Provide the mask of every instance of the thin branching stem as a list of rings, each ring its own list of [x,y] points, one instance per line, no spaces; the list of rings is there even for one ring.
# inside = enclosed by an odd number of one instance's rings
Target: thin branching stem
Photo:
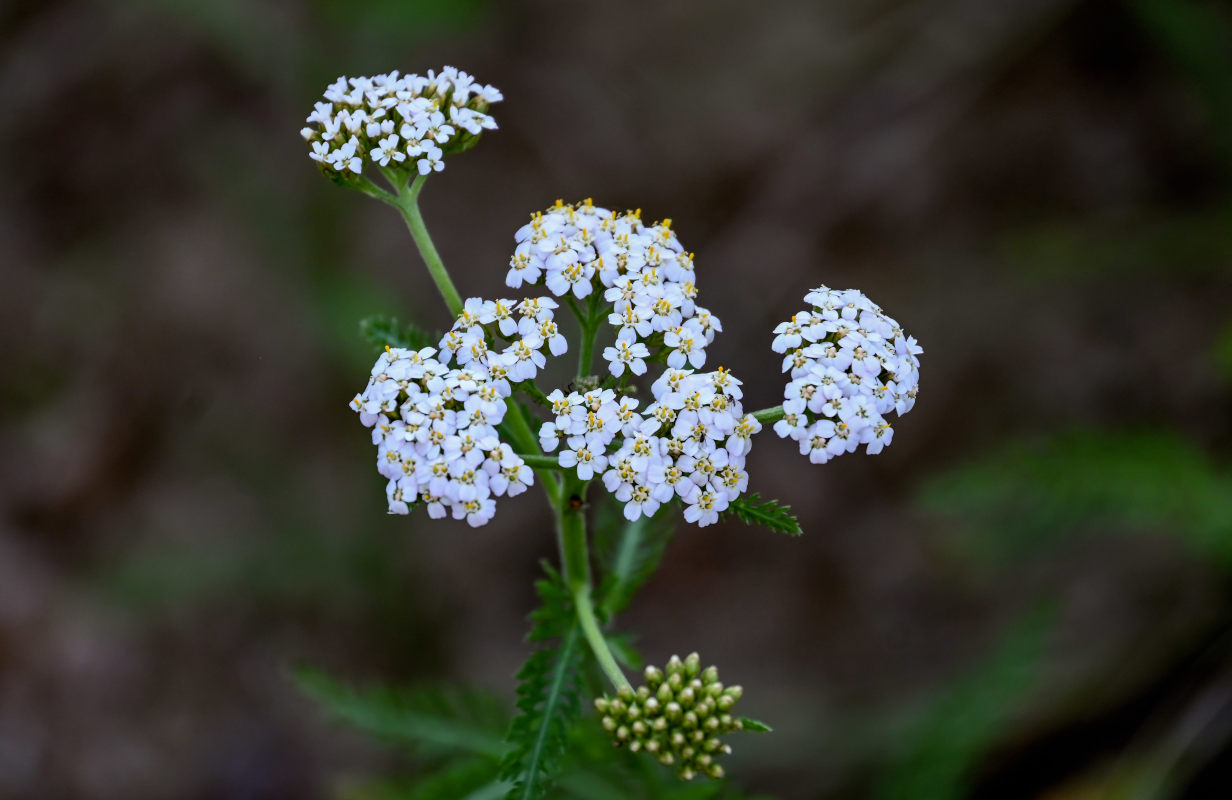
[[[446,269],[440,256],[433,243],[418,206],[418,196],[427,177],[420,175],[408,186],[399,187],[399,193],[395,205],[401,212],[428,270],[452,315],[456,317],[463,311],[463,302]]]
[[[784,407],[781,405],[764,409],[753,412],[752,416],[763,424],[772,423],[784,418],[785,414]]]
[[[613,686],[618,689],[630,685],[617,663],[600,628],[593,605],[586,525],[584,495],[590,482],[571,477],[566,478],[564,496],[558,512],[558,528],[564,577],[572,597],[576,614],[583,633],[600,667]]]

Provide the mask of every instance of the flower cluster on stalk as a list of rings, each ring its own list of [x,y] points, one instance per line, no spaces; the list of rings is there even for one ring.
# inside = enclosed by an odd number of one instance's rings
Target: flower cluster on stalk
[[[561,203],[537,214],[515,234],[516,247],[505,282],[514,289],[526,284],[542,284],[556,296],[569,296],[581,300],[598,291],[613,306],[607,320],[618,330],[617,344],[606,353],[612,375],[620,376],[626,368],[638,376],[646,371],[645,358],[665,349],[667,364],[676,368],[705,366],[707,346],[721,328],[720,320],[698,304],[692,253],[686,253],[672,229],[670,218],[649,227],[642,222],[639,211],[620,213],[597,207],[589,199],[579,204]]]
[[[612,389],[597,389],[584,393],[555,391],[548,396],[555,420],[542,425],[539,436],[542,449],[551,452],[564,443],[558,464],[575,470],[582,481],[601,476],[605,487],[624,505],[624,516],[630,520],[653,515],[662,505],[678,497],[685,506],[684,518],[703,527],[718,521],[719,515],[747,487],[748,476],[744,469],[752,435],[761,430],[760,423],[741,409],[741,382],[724,369],[706,373],[669,368],[652,384],[655,401],[639,413],[637,399],[617,396]],[[611,451],[618,437],[624,439]]]
[[[394,72],[370,77],[340,77],[326,89],[323,101],[316,103],[300,134],[311,145],[310,155],[326,172],[343,177],[361,174],[366,161],[384,167],[402,168],[423,175],[444,169],[443,154],[470,148],[483,130],[496,128],[495,120],[487,112],[491,104],[502,100],[502,93],[493,86],[481,84],[465,72],[446,65],[439,73],[429,70],[426,76]]]
[[[774,329],[773,351],[784,355],[782,370],[792,377],[784,389],[783,418],[773,426],[779,437],[795,439],[802,455],[808,455],[812,463],[822,463],[864,445],[868,454],[878,453],[892,441],[893,430],[885,416],[891,413],[901,416],[913,408],[918,389],[920,348],[914,337],[906,335],[900,325],[858,290],[833,290],[823,285],[804,296],[813,309],[798,313]]]
[[[533,473],[508,445],[500,442],[495,426],[503,420],[510,388],[507,381],[494,380],[483,366],[451,369],[435,358],[434,347],[416,351],[391,347],[377,361],[366,389],[350,403],[364,425],[372,428],[372,440],[378,449],[377,470],[386,478],[389,513],[408,514],[411,504],[422,503],[432,518],[444,517],[448,509],[455,519],[465,519],[472,526],[484,525],[495,513],[495,497],[520,495],[533,481]]]
[[[416,351],[389,347],[377,360],[365,390],[350,402],[364,425],[373,428],[372,439],[378,450],[378,471],[386,480],[389,513],[406,514],[414,503],[423,503],[432,518],[442,518],[448,509],[455,519],[464,519],[472,526],[484,525],[495,513],[495,497],[518,495],[533,483],[533,472],[507,444],[500,442],[496,428],[504,418],[513,383],[533,379],[545,362],[544,349],[558,356],[568,346],[556,329],[554,318],[555,301],[547,298],[485,300],[469,298],[451,331],[442,338],[438,347]],[[488,325],[512,342],[498,353],[489,349]]]

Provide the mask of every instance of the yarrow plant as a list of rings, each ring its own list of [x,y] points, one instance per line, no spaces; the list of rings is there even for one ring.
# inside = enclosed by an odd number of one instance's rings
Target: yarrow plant
[[[700,304],[694,257],[680,242],[669,218],[649,225],[638,210],[624,212],[558,200],[516,231],[504,283],[524,297],[462,300],[423,222],[417,201],[427,178],[497,125],[489,110],[502,93],[452,67],[435,73],[339,79],[329,86],[302,129],[312,159],[326,176],[398,209],[455,323],[440,337],[380,318],[364,321],[364,332],[382,348],[366,385],[349,403],[371,433],[390,514],[408,514],[420,506],[432,520],[450,516],[478,528],[493,519],[499,502],[540,486],[554,512],[562,568],[546,567],[530,639],[537,646],[519,675],[517,711],[504,740],[485,753],[501,760],[477,771],[490,796],[543,797],[575,756],[568,746],[580,736],[604,735],[623,752],[654,757],[682,779],[723,777],[728,734],[769,728],[732,712],[743,690],[719,683],[717,667],[702,668],[698,654],[644,669],[645,684],[634,689],[622,668],[641,660],[611,630],[614,618],[656,567],[675,518],[703,528],[729,516],[791,534],[801,533],[787,506],[746,493],[750,478],[745,468],[753,437],[768,424],[817,464],[862,446],[872,455],[891,443],[893,432],[886,416],[907,414],[917,398],[920,346],[861,292],[818,287],[804,296],[809,307],[775,328],[769,343],[788,375],[782,405],[749,413],[742,406],[742,382],[722,366],[707,370],[707,348],[723,329],[718,317]],[[314,678],[314,690],[360,722],[393,709],[372,709]],[[588,532],[591,484],[598,483],[621,513]],[[576,372],[566,386],[539,386],[549,361],[576,352]],[[563,306],[575,319],[577,336],[568,337],[556,318]],[[583,695],[591,695],[598,717],[588,722],[578,713]],[[592,576],[591,539],[599,546],[600,582]]]

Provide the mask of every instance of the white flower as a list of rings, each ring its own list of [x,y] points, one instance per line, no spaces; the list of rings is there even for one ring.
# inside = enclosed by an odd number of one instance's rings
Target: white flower
[[[590,481],[594,476],[595,472],[603,469],[607,463],[606,457],[601,452],[595,453],[588,443],[585,437],[578,436],[570,438],[567,442],[568,449],[562,451],[558,459],[560,466],[568,468],[576,468],[578,477],[584,481]]]
[[[444,167],[443,161],[441,160],[442,150],[434,144],[429,142],[416,149],[420,151],[412,155],[420,156],[417,162],[417,168],[420,175],[426,175],[433,171],[441,171]]]
[[[633,335],[627,335],[622,333],[614,346],[605,348],[603,355],[604,359],[610,362],[610,368],[611,374],[617,377],[621,376],[626,368],[634,375],[641,375],[646,372],[647,367],[644,359],[650,354],[645,345],[635,340]]]

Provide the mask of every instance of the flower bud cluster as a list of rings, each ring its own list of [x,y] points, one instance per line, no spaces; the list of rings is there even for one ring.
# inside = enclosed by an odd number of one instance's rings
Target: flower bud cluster
[[[807,294],[804,299],[814,307],[775,327],[772,350],[785,355],[782,368],[791,378],[784,391],[784,418],[773,426],[780,437],[793,439],[813,463],[823,463],[838,455],[855,451],[862,443],[870,455],[879,452],[892,441],[893,430],[885,418],[891,411],[901,416],[913,407],[918,390],[920,346],[859,290],[837,291],[823,286]]]
[[[613,305],[607,320],[618,329],[617,345],[605,353],[613,375],[620,376],[626,368],[639,375],[647,371],[644,359],[654,351],[666,349],[668,366],[701,368],[705,363],[707,346],[722,328],[718,319],[695,302],[697,294],[692,253],[686,253],[666,220],[652,226],[643,225],[638,211],[621,214],[594,206],[589,199],[580,204],[557,204],[535,216],[514,235],[517,244],[505,282],[514,289],[524,284],[544,284],[555,295],[585,298],[598,291]]]
[[[762,425],[742,410],[740,381],[722,368],[714,372],[694,374],[693,370],[669,369],[651,386],[655,401],[640,413],[636,398],[618,397],[610,388],[566,394],[557,389],[548,396],[555,419],[541,426],[539,437],[542,448],[549,453],[565,442],[558,462],[562,467],[573,468],[582,481],[601,476],[606,488],[624,504],[624,516],[630,520],[653,515],[661,505],[677,497],[685,504],[684,519],[702,526],[717,522],[721,512],[746,489],[748,476],[744,468],[752,437]],[[618,436],[624,437],[617,449],[608,451]]]
[[[646,684],[635,690],[623,687],[614,698],[606,695],[594,701],[604,729],[613,735],[615,746],[628,746],[630,750],[647,752],[666,765],[674,765],[681,779],[690,780],[698,774],[717,779],[725,774],[717,759],[732,749],[720,739],[723,735],[743,728],[742,722],[730,712],[743,693],[740,686],[725,687],[718,679],[718,670],[713,666],[702,670],[698,653],[692,653],[683,661],[674,655],[663,671],[652,666],[645,669]]]
[[[484,129],[496,129],[495,121],[487,112],[489,105],[502,99],[502,93],[493,86],[478,84],[471,75],[446,65],[438,74],[429,69],[427,76],[390,74],[355,78],[340,77],[324,91],[324,101],[316,103],[301,134],[311,146],[310,157],[331,175],[361,174],[366,160],[381,166],[411,170],[423,175],[443,169],[443,153],[460,151],[472,145]]]
[[[463,310],[452,328],[440,341],[441,359],[444,364],[455,362],[460,366],[470,365],[484,367],[494,380],[519,381],[533,380],[546,363],[545,350],[557,357],[567,351],[567,340],[560,333],[554,318],[554,310],[559,306],[554,299],[536,297],[517,302],[507,299],[488,301],[472,297],[465,301]],[[498,353],[488,349],[488,331],[485,326],[492,326],[511,343]]]
[[[378,448],[377,470],[386,478],[389,513],[408,514],[412,503],[424,503],[431,518],[442,518],[449,509],[454,519],[465,519],[473,528],[488,522],[495,512],[495,497],[520,495],[533,481],[533,473],[519,456],[499,440],[496,427],[504,417],[510,386],[507,380],[494,380],[481,363],[452,369],[436,358],[434,347],[417,351],[388,347],[375,364],[365,390],[350,402],[363,424],[372,428],[372,441]]]

